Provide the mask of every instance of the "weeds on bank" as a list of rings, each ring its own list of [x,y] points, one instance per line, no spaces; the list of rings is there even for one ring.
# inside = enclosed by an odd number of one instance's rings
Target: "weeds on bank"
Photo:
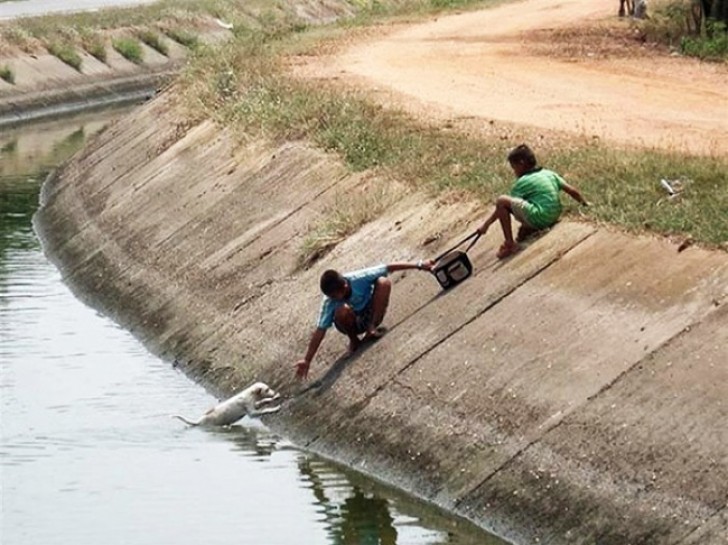
[[[87,30],[81,33],[81,47],[88,53],[98,60],[103,63],[107,63],[107,52],[104,38],[99,32]]]
[[[169,56],[169,48],[159,34],[149,29],[145,29],[137,32],[137,37],[144,43],[164,56]]]
[[[314,225],[309,227],[308,233],[305,237],[298,256],[298,268],[308,268],[327,254],[340,243],[360,229],[364,225],[377,218],[402,196],[402,191],[395,187],[371,180],[371,183],[357,188],[350,193],[341,196],[329,207],[324,212],[321,219]]]
[[[141,64],[143,61],[143,51],[139,41],[133,38],[125,37],[112,39],[112,45],[115,50],[128,60],[136,64]]]
[[[0,78],[11,85],[15,83],[15,75],[12,69],[9,66],[5,65],[0,67]]]
[[[61,61],[79,71],[81,71],[82,62],[82,58],[73,46],[67,43],[52,42],[47,45],[47,49],[49,53],[55,56]]]
[[[165,34],[171,39],[189,49],[195,50],[200,44],[198,35],[182,28],[169,28],[164,30]]]
[[[612,148],[593,139],[551,135],[539,142],[525,129],[483,131],[482,137],[424,125],[401,111],[383,108],[355,91],[338,89],[316,82],[297,80],[287,74],[284,55],[293,40],[280,40],[279,35],[295,36],[292,30],[287,34],[279,29],[277,36],[259,32],[240,33],[233,42],[200,50],[183,77],[179,87],[193,118],[211,118],[238,131],[245,138],[267,137],[275,141],[305,139],[339,155],[353,171],[377,169],[380,175],[407,182],[417,188],[437,193],[453,189],[487,201],[508,189],[513,179],[505,159],[508,149],[526,139],[532,143],[543,164],[558,171],[578,185],[595,205],[585,213],[594,221],[611,223],[632,230],[689,236],[704,243],[719,244],[728,240],[728,160],[724,157],[695,157],[679,152]],[[659,182],[661,178],[691,180],[680,197],[669,201]],[[323,242],[308,241],[303,256],[314,254],[319,246],[326,246],[332,226],[316,237]]]

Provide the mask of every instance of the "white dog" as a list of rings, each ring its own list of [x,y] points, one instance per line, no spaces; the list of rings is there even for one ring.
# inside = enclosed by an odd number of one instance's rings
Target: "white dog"
[[[220,403],[208,411],[198,421],[191,421],[180,415],[173,415],[173,418],[177,418],[192,426],[225,426],[233,424],[245,416],[256,417],[277,412],[281,409],[280,405],[263,409],[263,407],[279,399],[280,395],[263,382],[257,382],[230,398]]]

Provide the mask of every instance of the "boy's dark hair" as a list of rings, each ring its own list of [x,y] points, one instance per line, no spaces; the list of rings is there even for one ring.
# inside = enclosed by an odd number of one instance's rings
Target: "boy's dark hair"
[[[345,287],[346,283],[345,279],[338,271],[332,270],[327,270],[321,275],[320,282],[320,289],[325,295],[330,296],[339,289]]]
[[[516,163],[520,163],[531,169],[537,167],[537,162],[534,152],[525,144],[521,144],[509,152],[508,156],[508,160],[511,164]]]

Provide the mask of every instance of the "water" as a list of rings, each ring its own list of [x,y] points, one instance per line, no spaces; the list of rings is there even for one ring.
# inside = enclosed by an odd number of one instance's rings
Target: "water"
[[[253,421],[219,432],[186,427],[168,415],[179,412],[195,417],[215,402],[204,390],[145,351],[131,335],[76,300],[44,256],[30,225],[44,173],[78,148],[117,113],[107,113],[0,134],[0,411],[1,423],[0,462],[2,501],[0,508],[0,541],[4,545],[119,545],[226,544],[247,545],[481,545],[497,543],[461,521],[449,519],[380,485],[302,452]]]
[[[111,7],[127,7],[131,6],[151,3],[156,0],[75,0],[72,2],[65,0],[0,0],[0,20],[22,17],[46,15],[56,13],[86,11],[96,11],[100,9]]]

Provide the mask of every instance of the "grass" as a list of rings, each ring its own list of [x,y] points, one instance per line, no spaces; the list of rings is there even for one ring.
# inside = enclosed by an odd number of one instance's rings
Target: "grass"
[[[685,55],[707,60],[723,62],[728,61],[728,36],[725,23],[713,20],[702,22],[697,18],[689,0],[668,0],[659,4],[651,11],[650,19],[640,23],[639,27],[646,40],[665,44]]]
[[[12,69],[8,65],[0,66],[0,79],[1,79],[10,84],[15,84],[15,75]]]
[[[136,64],[141,64],[143,61],[143,51],[139,41],[133,38],[127,37],[121,37],[112,40],[112,45],[115,50],[128,60]]]
[[[159,34],[149,29],[144,29],[137,32],[136,36],[144,43],[164,56],[169,56],[169,48],[167,44]]]
[[[400,111],[384,108],[359,93],[294,79],[286,73],[286,53],[300,53],[301,36],[292,31],[272,33],[261,32],[239,35],[233,42],[199,52],[179,84],[191,118],[213,118],[248,138],[264,137],[276,141],[304,138],[340,156],[353,171],[373,169],[391,180],[406,180],[416,189],[438,193],[455,191],[488,202],[511,186],[512,175],[504,159],[509,148],[525,140],[533,144],[542,162],[576,184],[593,204],[585,213],[591,221],[609,223],[634,232],[650,231],[663,234],[684,236],[712,246],[728,242],[728,160],[724,157],[696,157],[673,151],[619,149],[591,139],[550,134],[543,137],[527,129],[508,127],[487,128],[473,136],[462,131],[446,130],[423,124]],[[343,222],[333,217],[315,238],[304,245],[302,260],[341,236],[334,227]],[[690,180],[680,198],[669,201],[659,183],[660,178]],[[308,45],[310,55],[328,44]],[[575,208],[569,204],[566,213],[574,213]]]
[[[68,65],[79,71],[81,70],[82,62],[82,58],[73,45],[68,43],[52,42],[46,45],[48,52],[55,56],[63,62]]]
[[[725,23],[709,20],[704,29],[699,36],[683,36],[680,43],[680,49],[684,54],[705,60],[716,61],[724,61],[728,60],[728,30]]]
[[[164,30],[167,36],[176,42],[190,49],[196,49],[200,43],[199,38],[197,34],[188,30],[181,28],[171,28]]]
[[[359,187],[353,193],[339,196],[333,205],[324,210],[323,216],[315,225],[311,226],[302,244],[298,257],[298,268],[308,268],[327,254],[340,243],[360,229],[363,225],[377,218],[393,204],[402,195],[402,191],[394,186],[372,180],[369,184],[365,184]]]
[[[84,50],[101,62],[106,63],[107,61],[107,51],[104,37],[99,31],[85,31],[81,36],[81,45]]]

